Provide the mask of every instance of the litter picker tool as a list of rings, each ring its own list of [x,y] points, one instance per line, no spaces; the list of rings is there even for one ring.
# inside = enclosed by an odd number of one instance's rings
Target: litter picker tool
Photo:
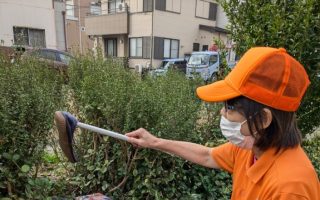
[[[78,161],[74,153],[73,144],[74,132],[76,128],[77,127],[98,133],[99,134],[108,136],[116,138],[124,141],[128,141],[128,137],[124,135],[115,132],[100,128],[94,126],[79,122],[74,116],[67,112],[60,111],[56,111],[54,117],[55,123],[57,127],[59,135],[59,144],[63,152],[70,162],[74,163]]]

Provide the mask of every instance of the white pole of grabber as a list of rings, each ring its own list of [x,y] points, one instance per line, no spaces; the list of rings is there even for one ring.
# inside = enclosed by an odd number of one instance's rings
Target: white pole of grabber
[[[100,134],[105,135],[116,138],[121,140],[128,141],[128,137],[124,135],[111,131],[104,129],[100,128],[90,125],[79,122],[78,121],[77,126],[79,126],[81,128],[89,130]]]

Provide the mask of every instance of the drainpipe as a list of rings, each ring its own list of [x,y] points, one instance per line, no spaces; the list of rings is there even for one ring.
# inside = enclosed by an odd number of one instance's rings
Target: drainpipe
[[[66,12],[64,11],[62,11],[63,20],[63,24],[64,38],[65,51],[67,51],[67,45],[66,30]]]
[[[82,39],[81,24],[81,5],[80,0],[78,0],[78,19],[79,33],[80,48],[80,52],[81,54],[83,53],[82,44]]]
[[[154,27],[154,10],[155,4],[154,2],[156,1],[153,1],[153,5],[151,6],[153,6],[152,11],[152,25],[151,34],[151,38],[150,53],[150,64],[151,68],[153,68],[152,63],[153,65],[153,53],[154,39],[154,35],[153,33],[154,29],[153,31]]]

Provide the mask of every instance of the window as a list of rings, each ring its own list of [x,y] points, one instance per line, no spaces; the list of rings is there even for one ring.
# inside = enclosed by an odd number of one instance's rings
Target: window
[[[151,57],[151,37],[140,37],[138,38],[130,38],[130,57],[142,58],[147,59]]]
[[[18,45],[28,46],[35,47],[46,47],[45,38],[45,30],[41,29],[34,29],[22,27],[13,27],[14,41],[15,44]]]
[[[106,57],[113,56],[117,56],[117,39],[113,38],[105,38],[105,55]]]
[[[178,58],[179,43],[179,41],[177,40],[171,40],[171,53],[170,57],[173,58]]]
[[[143,12],[152,12],[153,10],[153,0],[143,0]]]
[[[155,5],[155,9],[158,10],[165,11],[166,9],[166,0],[156,0]]]
[[[217,10],[218,4],[202,0],[196,0],[196,17],[198,17],[208,19],[214,21],[216,20]]]
[[[164,39],[164,52],[163,57],[166,58],[170,58],[170,41],[171,43],[170,39]]]
[[[217,55],[211,55],[209,59],[209,65],[211,65],[217,62],[218,59]]]
[[[116,11],[116,1],[115,0],[113,1],[108,1],[108,13],[115,13]]]
[[[66,0],[66,15],[68,19],[72,18],[70,19],[75,18],[75,8],[74,1],[72,0]]]
[[[143,55],[143,58],[151,58],[151,37],[143,37],[142,46],[143,44],[143,51],[142,49],[143,53],[142,51]]]
[[[176,13],[180,13],[181,7],[181,0],[156,0],[155,4],[155,8],[156,10],[165,11],[175,12]]]
[[[179,56],[179,40],[156,37],[154,39],[154,57],[155,59],[172,58],[178,58]]]
[[[91,2],[90,10],[90,14],[95,15],[101,15],[101,3],[93,2]]]
[[[68,65],[70,63],[71,59],[71,57],[67,55],[62,53],[58,53],[58,57],[59,57],[61,62]]]
[[[208,45],[203,45],[202,47],[202,51],[207,51],[208,49]]]
[[[50,60],[55,61],[57,60],[56,55],[54,51],[46,50],[40,50],[39,53],[39,57]]]
[[[208,19],[211,20],[215,21],[216,20],[217,10],[217,4],[213,3],[210,3],[209,6],[209,15]]]
[[[178,40],[168,39],[164,39],[164,48],[163,57],[166,58],[178,58],[179,42]]]
[[[193,43],[193,51],[199,51],[200,47],[200,44],[198,43]]]
[[[108,13],[113,13],[126,11],[125,10],[128,8],[124,7],[123,8],[124,2],[124,0],[109,0],[108,3]]]
[[[130,57],[142,57],[142,38],[130,38]]]

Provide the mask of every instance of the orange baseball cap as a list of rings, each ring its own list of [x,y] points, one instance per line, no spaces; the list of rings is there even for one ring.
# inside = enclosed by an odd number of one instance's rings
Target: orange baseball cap
[[[198,87],[196,92],[200,99],[210,102],[216,102],[225,101],[240,96],[244,96],[255,101],[273,108],[285,111],[296,111],[306,90],[310,83],[308,76],[303,66],[298,61],[288,54],[284,48],[259,47],[255,47],[248,50],[243,56],[232,71],[226,76],[224,80],[218,81],[208,85]]]

